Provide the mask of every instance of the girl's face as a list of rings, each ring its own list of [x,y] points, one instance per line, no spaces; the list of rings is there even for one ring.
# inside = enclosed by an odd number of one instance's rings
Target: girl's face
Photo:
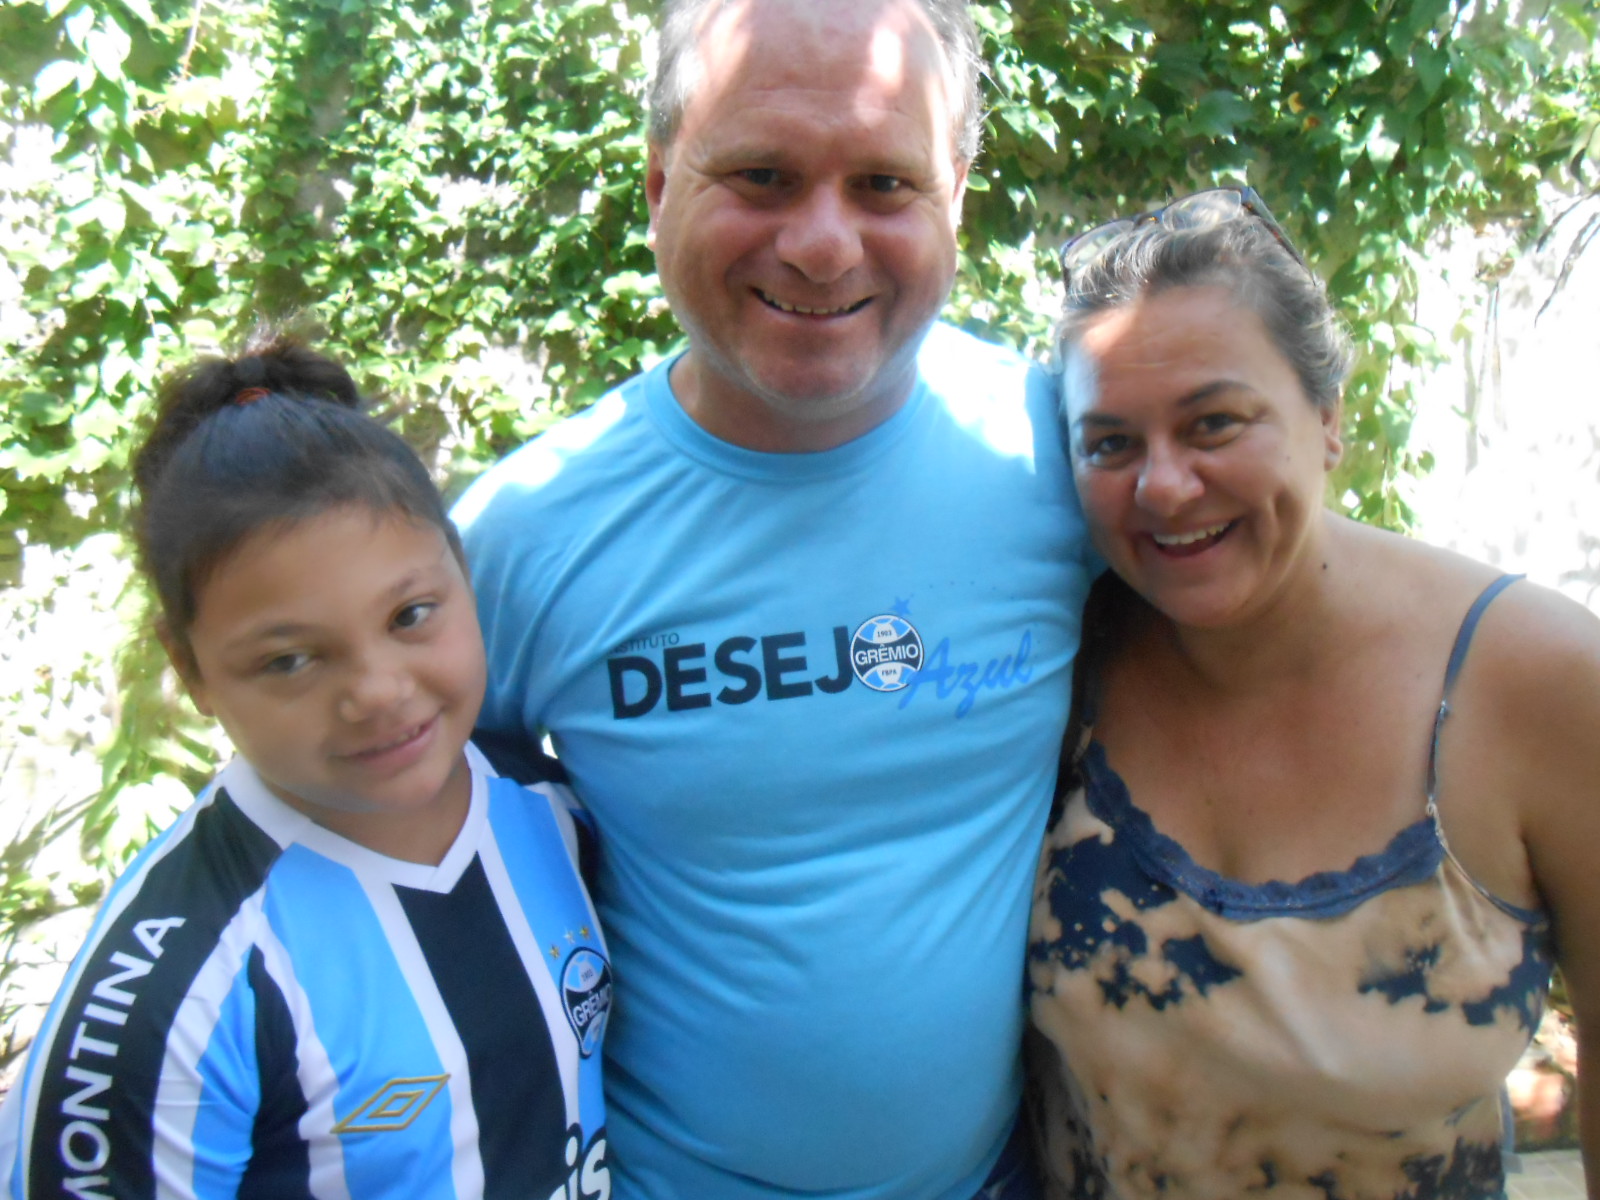
[[[199,708],[219,720],[239,751],[277,795],[324,826],[379,852],[419,861],[437,861],[452,842],[467,811],[471,783],[463,752],[482,703],[486,679],[484,652],[470,586],[442,531],[399,515],[350,506],[332,509],[288,527],[264,528],[247,537],[221,561],[199,590],[189,638],[195,668],[186,681]]]
[[[1298,377],[1254,312],[1239,306],[1221,286],[1170,289],[1098,316],[1085,328],[1077,352],[1094,377],[1093,386],[1069,388],[1069,432],[1074,475],[1094,542],[1111,567],[1150,603],[1179,625],[1214,628],[1238,624],[1271,608],[1316,560],[1326,471],[1339,457],[1338,412],[1322,412],[1306,398]]]

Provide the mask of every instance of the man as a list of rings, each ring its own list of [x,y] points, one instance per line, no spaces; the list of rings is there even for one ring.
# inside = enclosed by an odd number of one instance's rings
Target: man
[[[978,130],[976,35],[961,0],[678,0],[666,7],[654,103],[646,190],[661,281],[689,347],[496,466],[459,506],[492,662],[485,734],[532,739],[547,729],[601,832],[599,902],[620,989],[606,1059],[613,1193],[624,1200],[745,1200],[793,1196],[909,1200],[1026,1195],[1012,1132],[1018,1104],[1023,942],[1032,880],[1059,747],[1085,577],[1082,529],[1055,430],[1049,382],[1015,355],[933,323],[954,279],[959,210]]]

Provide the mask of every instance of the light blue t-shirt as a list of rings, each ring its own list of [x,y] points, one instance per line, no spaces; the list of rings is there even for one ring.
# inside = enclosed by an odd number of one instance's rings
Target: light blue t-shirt
[[[1066,714],[1089,551],[1059,440],[1050,379],[1013,353],[938,325],[923,346],[917,388],[902,411],[860,438],[828,452],[783,455],[749,451],[710,437],[677,404],[663,363],[495,466],[458,505],[492,669],[482,721],[488,732],[549,733],[601,835],[598,901],[620,988],[605,1063],[613,1178],[619,1200],[741,1200],[799,1195],[857,1200],[969,1200],[995,1160],[1016,1114],[1027,906]]]

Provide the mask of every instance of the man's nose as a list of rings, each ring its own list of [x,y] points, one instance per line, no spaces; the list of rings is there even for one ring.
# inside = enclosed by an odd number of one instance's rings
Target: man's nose
[[[796,269],[809,281],[820,284],[835,283],[861,261],[863,253],[860,222],[862,216],[841,188],[818,185],[810,189],[789,209],[778,235],[776,248],[780,260]]]
[[[1160,516],[1174,516],[1204,492],[1204,483],[1195,470],[1190,455],[1181,448],[1152,444],[1147,450],[1138,478],[1136,496],[1141,507]]]

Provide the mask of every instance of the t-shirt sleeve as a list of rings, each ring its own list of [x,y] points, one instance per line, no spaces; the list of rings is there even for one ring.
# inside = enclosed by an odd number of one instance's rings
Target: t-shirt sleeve
[[[1082,533],[1075,541],[1077,563],[1082,567],[1081,588],[1085,593],[1090,583],[1107,569],[1107,565],[1088,535],[1080,501],[1071,470],[1071,432],[1066,417],[1069,394],[1095,386],[1077,359],[1070,359],[1062,369],[1053,371],[1037,366],[1031,368],[1028,383],[1028,407],[1036,432],[1036,461],[1042,474],[1059,481],[1057,485],[1068,508],[1068,517]]]
[[[541,518],[540,487],[547,453],[536,441],[495,466],[470,488],[450,514],[461,534],[475,593],[489,671],[488,682],[475,738],[499,771],[515,779],[521,776],[520,760],[538,758],[545,698],[541,689],[540,644],[546,596],[552,574],[547,523]]]
[[[21,1084],[12,1087],[0,1104],[0,1187],[4,1188],[3,1196],[10,1200],[16,1200],[20,1197],[18,1167],[18,1152],[20,1139],[21,1097]]]

